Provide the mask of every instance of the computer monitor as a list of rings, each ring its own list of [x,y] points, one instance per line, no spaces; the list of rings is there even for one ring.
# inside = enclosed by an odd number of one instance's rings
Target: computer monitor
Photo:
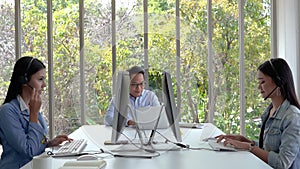
[[[119,71],[117,76],[117,80],[114,87],[115,95],[115,100],[114,115],[112,128],[111,143],[117,143],[118,140],[126,125],[128,114],[129,94],[129,86],[130,80],[128,71]]]
[[[177,141],[180,142],[182,141],[179,124],[180,116],[179,112],[176,107],[175,103],[174,92],[170,73],[166,72],[163,72],[162,85],[163,102],[165,105],[165,109],[167,116],[169,124],[174,135]]]

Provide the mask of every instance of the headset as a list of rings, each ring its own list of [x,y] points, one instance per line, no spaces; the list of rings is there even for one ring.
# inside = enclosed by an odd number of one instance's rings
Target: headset
[[[282,81],[279,75],[276,70],[274,64],[273,66],[272,60],[269,60],[270,65],[272,69],[275,73],[275,76],[276,80],[279,84],[280,87],[282,85]]]
[[[280,87],[282,86],[282,81],[279,75],[276,70],[274,65],[273,64],[271,60],[269,60],[270,65],[272,69],[275,73],[275,76],[276,80]],[[264,99],[265,100],[269,98],[274,92],[278,87],[277,85]],[[276,82],[275,83],[276,85]]]
[[[25,84],[28,83],[29,79],[28,78],[28,72],[30,67],[31,67],[33,60],[36,60],[34,59],[36,58],[32,57],[27,66],[25,70],[25,72],[23,76],[20,76],[20,82],[21,84]]]

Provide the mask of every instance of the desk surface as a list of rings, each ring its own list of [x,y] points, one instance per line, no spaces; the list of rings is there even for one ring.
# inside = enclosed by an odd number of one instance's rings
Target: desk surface
[[[113,157],[108,155],[102,156],[107,162],[105,169],[129,169],[136,168],[151,169],[155,168],[166,169],[174,169],[172,168],[180,169],[195,168],[224,169],[254,169],[270,169],[271,167],[251,153],[246,151],[230,152],[219,152],[208,150],[210,148],[207,142],[200,141],[204,138],[213,137],[222,133],[218,128],[211,124],[205,124],[202,129],[197,129],[181,128],[183,143],[188,144],[192,147],[203,148],[207,149],[191,150],[184,149],[177,151],[168,151],[160,152],[160,156],[149,159],[137,158],[131,158]],[[86,125],[81,127],[70,135],[71,138],[77,139],[82,138],[86,139],[88,144],[85,150],[88,151],[97,151],[101,148],[107,151],[107,146],[104,145],[104,141],[110,139],[111,135],[111,127],[100,125]],[[74,159],[59,159],[55,158],[53,161],[53,169],[56,169],[63,165],[64,162],[68,160],[76,160]],[[30,162],[20,169],[31,169],[31,163]],[[134,131],[133,129],[127,128],[128,132]]]

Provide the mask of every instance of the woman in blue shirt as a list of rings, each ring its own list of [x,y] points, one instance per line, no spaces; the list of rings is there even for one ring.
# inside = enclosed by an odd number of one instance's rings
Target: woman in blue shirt
[[[259,138],[259,142],[252,141],[241,135],[224,135],[218,136],[218,141],[224,140],[224,144],[230,144],[237,148],[248,150],[274,168],[279,169],[300,169],[300,110],[299,111],[300,106],[296,96],[292,73],[286,61],[280,58],[276,58],[265,62],[259,66],[257,77],[259,82],[258,87],[262,96],[265,100],[269,98],[271,99],[271,103],[262,114],[262,125]]]
[[[4,103],[0,108],[0,136],[3,149],[0,162],[0,169],[18,169],[33,159],[31,158],[44,152],[46,147],[56,146],[67,140],[71,140],[65,135],[60,135],[51,140],[47,140],[48,130],[46,122],[42,115],[39,111],[42,103],[42,92],[44,87],[46,87],[45,79],[46,75],[46,66],[39,60],[32,57],[22,57],[15,64],[7,94]]]

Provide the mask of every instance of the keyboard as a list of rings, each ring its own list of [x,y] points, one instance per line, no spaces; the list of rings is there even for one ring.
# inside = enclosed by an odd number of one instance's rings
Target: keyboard
[[[216,151],[237,151],[237,149],[236,149],[232,146],[231,145],[227,145],[225,146],[223,142],[221,142],[217,143],[216,140],[208,140],[208,142],[212,149]]]
[[[88,142],[84,139],[77,139],[70,142],[66,142],[54,153],[53,157],[61,157],[72,156],[77,155],[81,153],[85,147],[87,143]]]

